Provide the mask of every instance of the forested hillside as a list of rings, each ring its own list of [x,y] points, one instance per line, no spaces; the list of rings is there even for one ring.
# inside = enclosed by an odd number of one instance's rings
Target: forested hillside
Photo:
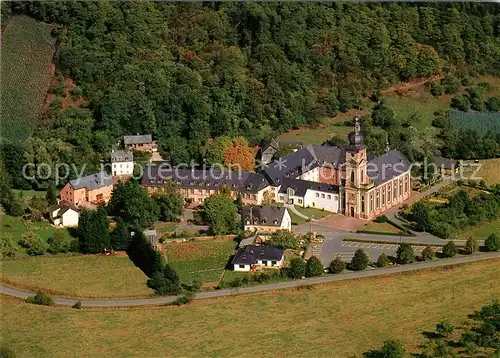
[[[496,4],[405,4],[289,3],[217,3],[193,4],[114,2],[35,2],[25,3],[15,2],[10,5],[14,14],[27,14],[45,22],[58,24],[55,32],[59,37],[56,68],[60,76],[72,78],[87,100],[88,112],[62,109],[56,105],[50,107],[43,120],[44,129],[37,134],[47,147],[59,148],[54,141],[67,143],[67,155],[98,164],[98,153],[104,153],[119,136],[132,133],[151,133],[159,139],[162,155],[178,161],[203,158],[206,141],[210,137],[244,135],[253,145],[275,133],[302,126],[324,116],[360,106],[360,98],[375,89],[384,88],[393,83],[443,73],[500,75],[500,7]],[[71,147],[80,153],[71,155]]]

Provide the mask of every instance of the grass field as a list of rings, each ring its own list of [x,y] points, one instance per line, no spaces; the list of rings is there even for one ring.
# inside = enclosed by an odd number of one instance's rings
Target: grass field
[[[235,242],[231,240],[214,240],[212,241],[194,241],[183,243],[166,243],[165,246],[167,251],[168,261],[178,273],[182,281],[187,282],[194,280],[199,280],[203,282],[213,282],[218,280],[222,274],[235,247]]]
[[[318,219],[334,214],[331,212],[309,207],[305,208],[304,208],[300,206],[295,206],[298,211],[304,215],[308,217],[312,217],[314,219]]]
[[[384,233],[399,233],[401,230],[397,228],[389,223],[379,223],[371,221],[362,228],[362,230],[377,232]]]
[[[2,341],[18,356],[79,356],[83,355],[122,356],[311,356],[347,357],[380,347],[384,340],[395,338],[403,341],[408,352],[415,352],[425,339],[421,332],[434,330],[436,323],[447,318],[453,324],[461,324],[469,314],[500,296],[497,280],[500,273],[500,261],[494,260],[439,270],[329,284],[307,288],[198,301],[185,307],[172,307],[74,310],[69,308],[34,306],[3,296],[0,314],[2,324]],[[43,329],[33,329],[34,322],[43,322]]]
[[[485,181],[487,185],[491,185],[500,184],[500,158],[491,159],[479,161],[482,166],[476,176],[481,178]]]
[[[55,228],[47,222],[32,223],[28,221],[24,220],[20,217],[15,217],[3,214],[0,217],[0,233],[8,233],[12,235],[13,239],[18,242],[21,238],[23,233],[27,231],[32,231],[39,235],[42,239],[46,241],[53,236],[54,231],[59,230],[63,231],[68,237],[71,237],[67,229],[65,228]],[[15,256],[23,256],[27,255],[24,248],[20,247]]]
[[[500,220],[494,220],[489,222],[485,222],[477,226],[471,228],[461,233],[462,238],[466,239],[470,236],[479,239],[486,239],[490,234],[495,233],[500,234]]]
[[[35,257],[0,261],[1,272],[3,281],[17,287],[33,289],[43,289],[58,294],[75,297],[127,297],[152,295],[153,291],[146,286],[147,278],[139,268],[135,267],[127,256],[108,256],[79,255],[75,256],[57,256]]]
[[[28,137],[31,132],[40,113],[51,77],[50,66],[55,47],[55,39],[51,35],[51,27],[35,20],[24,16],[13,16],[2,35],[2,57],[1,76],[2,104],[1,108],[2,126],[2,136],[11,139],[20,139]]]

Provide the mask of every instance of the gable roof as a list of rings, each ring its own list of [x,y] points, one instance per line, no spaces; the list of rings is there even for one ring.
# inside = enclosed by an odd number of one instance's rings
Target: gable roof
[[[334,193],[334,194],[339,192],[339,186],[325,183],[314,182],[296,179],[285,179],[282,186],[280,188],[279,193],[287,193],[288,189],[290,188],[294,190],[296,196],[304,197],[307,191],[308,190],[313,190],[328,193]]]
[[[403,154],[398,150],[392,150],[367,162],[367,174],[369,178],[373,180],[374,184],[378,186],[410,170],[411,164],[404,154]]]
[[[319,166],[315,158],[307,148],[303,148],[299,150],[270,163],[264,170],[264,172],[272,184],[276,186],[281,185],[285,178],[295,178]]]
[[[57,204],[51,205],[48,209],[50,216],[53,220],[60,217],[65,213],[70,210],[72,210],[78,213],[80,212],[78,208],[75,206],[71,204],[62,201]],[[51,214],[58,209],[60,209],[59,210],[55,216]]]
[[[316,159],[320,165],[327,164],[331,164],[335,168],[340,167],[346,160],[346,152],[345,148],[338,147],[326,145],[311,144],[306,147]]]
[[[102,187],[109,186],[113,184],[113,180],[111,176],[105,171],[100,172],[83,177],[72,180],[68,183],[75,189],[87,188],[89,190],[94,190]]]
[[[133,161],[133,152],[131,151],[119,150],[115,150],[111,152],[111,161],[112,163],[117,162],[128,162]]]
[[[260,225],[280,227],[287,209],[282,206],[256,206],[251,205],[242,207],[242,215],[245,225]],[[247,221],[251,223],[247,224]]]
[[[283,257],[284,253],[284,249],[271,245],[249,245],[239,249],[235,255],[232,261],[233,265],[249,265],[256,264],[259,260],[274,261],[280,261]]]
[[[151,143],[152,141],[152,135],[148,134],[144,135],[138,135],[124,136],[124,143],[125,145],[134,144],[142,144]]]
[[[145,186],[163,186],[167,180],[172,180],[182,188],[204,189],[217,190],[225,186],[232,190],[235,190],[247,193],[255,193],[269,186],[269,184],[265,177],[261,173],[245,172],[217,171],[215,170],[207,171],[195,169],[173,169],[169,167],[162,167],[148,166],[144,168],[141,184]]]

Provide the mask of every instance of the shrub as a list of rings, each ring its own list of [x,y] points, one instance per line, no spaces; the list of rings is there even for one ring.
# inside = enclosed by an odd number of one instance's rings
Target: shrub
[[[173,301],[172,301],[171,305],[180,306],[187,304],[188,304],[193,300],[193,296],[191,295],[183,295],[181,296],[180,296]]]
[[[48,244],[35,233],[31,231],[26,231],[22,236],[20,243],[23,247],[25,247],[28,254],[32,256],[41,255],[45,254],[48,248]]]
[[[174,294],[178,294],[180,290],[180,281],[178,276],[174,269],[170,265],[166,264],[161,271],[157,271],[153,273],[151,277],[147,282],[147,286],[155,290],[157,294],[162,295]]]
[[[383,215],[379,216],[372,221],[379,223],[383,223],[387,222],[388,219],[386,215]]]
[[[441,335],[445,337],[449,337],[452,333],[454,329],[454,328],[449,321],[445,320],[443,321],[442,321],[436,325],[436,332]]]
[[[13,236],[8,233],[1,233],[0,236],[0,253],[1,257],[14,257],[18,246],[12,237]]]
[[[476,239],[472,237],[469,237],[466,242],[466,243],[465,247],[467,252],[470,254],[472,254],[478,251],[479,251],[479,241]]]
[[[26,302],[32,304],[45,305],[50,306],[54,305],[54,301],[52,297],[49,295],[40,290],[36,292],[35,296],[31,296],[26,299]]]
[[[441,84],[437,83],[432,83],[430,87],[430,93],[434,96],[438,97],[442,95],[443,93],[443,87]]]
[[[449,241],[448,243],[443,246],[442,251],[444,257],[454,257],[458,252],[458,248],[454,243],[453,241]]]
[[[370,261],[369,257],[368,256],[362,249],[357,249],[351,261],[350,266],[353,270],[358,271],[366,269]]]
[[[82,304],[80,300],[79,300],[71,307],[75,309],[80,309],[82,308]]]
[[[448,94],[456,93],[459,89],[461,87],[461,83],[459,79],[452,75],[448,75],[441,80],[441,84],[443,87],[445,93]]]
[[[228,283],[229,287],[234,287],[232,288],[239,287],[242,285],[242,278],[240,277],[235,277],[233,280]]]
[[[422,260],[427,261],[434,260],[435,258],[435,253],[433,249],[428,245],[423,249],[422,254]]]
[[[319,259],[315,256],[311,256],[308,260],[306,266],[305,276],[308,277],[320,276],[324,274],[324,269],[323,265]]]
[[[403,264],[408,264],[413,262],[415,258],[413,249],[410,244],[405,243],[401,243],[398,247],[397,252],[397,259],[398,263]]]
[[[284,248],[285,249],[298,249],[299,247],[298,241],[296,236],[291,231],[287,230],[277,230],[276,232],[272,233],[268,241],[269,244]]]
[[[345,270],[346,264],[341,260],[340,256],[338,256],[333,260],[332,260],[329,267],[329,271],[334,274],[336,274],[340,273]]]
[[[384,253],[382,253],[378,258],[376,263],[377,267],[385,267],[389,264],[389,260],[386,254]]]
[[[53,235],[52,237],[48,239],[49,250],[51,253],[68,252],[70,249],[71,243],[71,239],[66,235],[64,231],[60,230],[55,230]]]
[[[375,358],[403,358],[405,353],[405,349],[403,343],[398,340],[391,339],[391,340],[384,341],[383,346],[378,350],[368,352],[365,356]]]
[[[485,247],[486,247],[488,251],[500,251],[500,235],[496,234],[497,233],[492,233],[485,241]]]
[[[287,275],[291,278],[301,278],[301,277],[305,276],[306,266],[306,262],[300,258],[293,258],[290,262],[290,264],[287,270]]]

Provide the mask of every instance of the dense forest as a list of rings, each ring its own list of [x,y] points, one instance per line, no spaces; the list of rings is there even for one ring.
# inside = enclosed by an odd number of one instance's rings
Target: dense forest
[[[217,3],[57,2],[12,2],[9,10],[14,14],[26,14],[42,21],[55,24],[54,35],[58,36],[58,48],[55,58],[57,74],[63,78],[72,78],[78,86],[71,90],[87,99],[84,108],[64,108],[55,100],[40,120],[40,129],[25,143],[12,144],[2,150],[6,167],[16,166],[11,157],[20,151],[28,154],[29,159],[98,164],[117,139],[124,134],[151,133],[158,139],[162,155],[175,161],[200,160],[204,158],[207,139],[222,136],[234,137],[243,136],[253,145],[269,139],[273,135],[361,105],[360,98],[394,83],[437,74],[500,75],[500,7],[496,4],[458,3],[451,4],[271,3]]]

